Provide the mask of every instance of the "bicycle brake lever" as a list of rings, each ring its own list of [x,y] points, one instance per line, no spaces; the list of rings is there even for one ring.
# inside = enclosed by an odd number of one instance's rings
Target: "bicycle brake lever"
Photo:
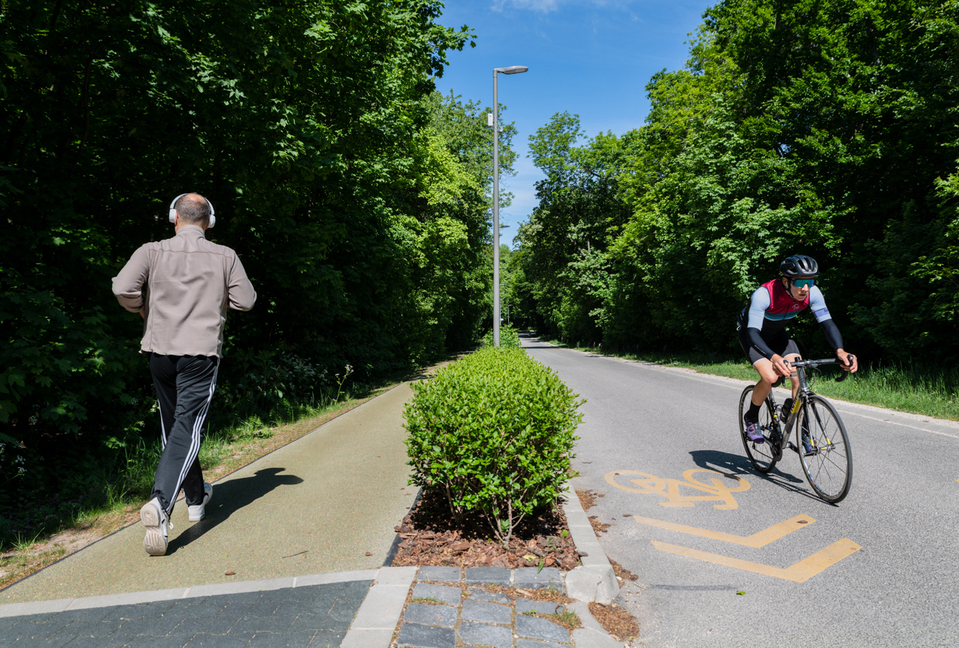
[[[843,371],[842,369],[840,376],[838,376],[834,381],[838,383],[844,381],[848,376],[850,372],[844,369]],[[847,361],[849,357],[855,357],[850,354],[847,357]],[[850,365],[852,364],[850,360]]]

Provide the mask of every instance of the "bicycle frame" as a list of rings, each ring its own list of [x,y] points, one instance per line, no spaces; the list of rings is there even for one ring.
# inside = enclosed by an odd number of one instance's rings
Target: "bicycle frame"
[[[820,498],[830,503],[838,503],[848,494],[852,477],[852,455],[848,436],[838,413],[829,401],[814,393],[807,380],[806,369],[826,364],[837,364],[839,360],[831,358],[819,360],[799,360],[788,364],[795,371],[796,397],[789,411],[784,412],[776,402],[772,389],[767,396],[764,405],[765,418],[758,423],[763,439],[758,441],[747,435],[744,420],[744,412],[751,400],[751,395],[755,387],[751,385],[745,388],[740,397],[739,422],[741,439],[750,461],[760,473],[768,474],[782,458],[786,447],[796,451],[799,456],[803,471],[811,487]],[[796,445],[788,440],[796,428]],[[844,371],[836,380],[843,381],[849,372]],[[774,386],[782,385],[781,379]]]
[[[815,393],[809,386],[805,372],[806,367],[814,368],[826,364],[836,364],[840,361],[835,358],[814,360],[800,360],[786,363],[796,370],[799,387],[790,412],[782,412],[779,408],[772,389],[767,397],[772,401],[774,414],[773,421],[776,430],[780,437],[775,449],[775,457],[777,461],[781,459],[783,451],[791,442],[789,440],[798,417],[794,416]],[[844,371],[834,380],[841,383],[848,376],[848,372]],[[785,376],[773,386],[780,386],[784,382]]]

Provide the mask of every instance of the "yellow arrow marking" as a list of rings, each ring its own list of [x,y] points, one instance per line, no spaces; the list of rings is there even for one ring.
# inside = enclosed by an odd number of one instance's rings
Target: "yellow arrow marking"
[[[770,566],[656,541],[650,541],[657,550],[700,560],[795,582],[802,583],[834,564],[860,550],[860,546],[848,539],[844,538],[807,558],[785,569]]]
[[[791,519],[776,524],[766,529],[746,537],[739,536],[672,523],[639,516],[633,516],[638,523],[660,528],[755,548],[760,548],[814,522],[814,519],[806,515],[799,515]]]

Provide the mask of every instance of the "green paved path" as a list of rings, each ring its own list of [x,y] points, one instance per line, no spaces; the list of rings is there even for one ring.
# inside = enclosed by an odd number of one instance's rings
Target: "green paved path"
[[[384,565],[395,537],[394,526],[400,522],[412,503],[417,488],[406,485],[408,472],[402,412],[404,403],[412,394],[407,382],[330,421],[307,435],[216,482],[205,521],[190,524],[182,499],[175,508],[168,552],[164,557],[149,557],[142,548],[143,530],[139,523],[123,529],[0,592],[0,604],[83,597],[346,571],[377,569]]]

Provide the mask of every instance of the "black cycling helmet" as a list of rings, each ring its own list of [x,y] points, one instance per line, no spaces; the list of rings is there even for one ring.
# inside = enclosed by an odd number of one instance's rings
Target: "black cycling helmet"
[[[793,255],[785,259],[780,266],[780,273],[787,278],[804,277],[815,277],[819,275],[818,263],[812,257],[805,255]]]

